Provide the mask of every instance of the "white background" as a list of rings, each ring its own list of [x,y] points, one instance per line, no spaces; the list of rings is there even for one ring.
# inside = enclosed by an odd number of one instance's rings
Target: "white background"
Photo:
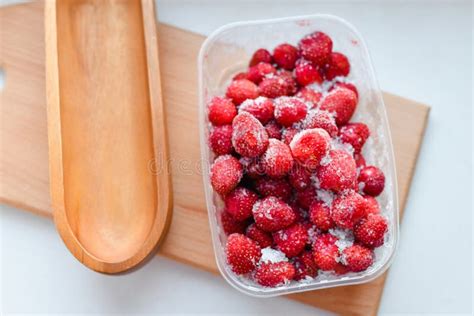
[[[383,90],[423,102],[433,106],[401,229],[401,240],[398,253],[389,274],[380,309],[382,314],[447,313],[470,313],[472,306],[472,89],[472,4],[468,2],[375,2],[262,1],[257,3],[221,1],[158,1],[157,8],[160,21],[207,35],[220,25],[233,21],[318,13],[329,13],[341,16],[356,26],[367,41],[381,86]],[[104,276],[90,271],[77,262],[62,244],[50,220],[1,205],[0,312],[8,313],[160,313],[217,314],[234,313],[312,315],[324,312],[283,298],[259,299],[248,297],[234,290],[221,278],[160,257],[154,259],[142,269],[129,275],[116,277]]]

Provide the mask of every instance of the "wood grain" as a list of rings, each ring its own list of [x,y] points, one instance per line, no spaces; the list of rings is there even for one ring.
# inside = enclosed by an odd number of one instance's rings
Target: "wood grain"
[[[0,9],[1,29],[1,64],[6,71],[6,88],[1,97],[2,126],[1,133],[2,140],[0,174],[2,181],[0,201],[47,216],[51,215],[48,187],[46,116],[44,85],[42,10],[42,3],[36,3]],[[208,271],[217,273],[211,241],[201,177],[199,173],[192,172],[195,164],[199,164],[199,150],[197,110],[197,76],[196,61],[199,48],[204,37],[159,23],[158,32],[163,94],[168,128],[170,162],[174,195],[173,220],[168,234],[159,251],[163,255]],[[429,111],[429,107],[416,102],[385,93],[384,97],[387,107],[392,134],[397,165],[400,205],[402,211],[406,201]],[[340,314],[351,315],[376,315],[387,274],[367,284],[342,287],[290,295],[290,298]]]

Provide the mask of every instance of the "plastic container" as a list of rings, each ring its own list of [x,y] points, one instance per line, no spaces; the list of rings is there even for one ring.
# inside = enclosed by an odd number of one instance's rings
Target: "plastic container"
[[[340,18],[328,15],[312,15],[277,19],[234,23],[226,25],[213,32],[202,45],[198,59],[199,75],[200,132],[203,178],[213,243],[218,268],[226,280],[235,288],[249,295],[260,297],[267,297],[317,289],[368,282],[381,275],[390,265],[397,247],[399,220],[397,185],[394,159],[391,139],[385,107],[365,42],[355,28]],[[333,50],[344,53],[351,63],[351,70],[347,79],[357,85],[359,93],[359,103],[352,121],[362,121],[368,125],[371,131],[371,136],[364,147],[363,152],[368,164],[374,164],[384,171],[386,178],[386,185],[384,191],[378,198],[383,214],[389,221],[389,227],[384,245],[375,249],[375,263],[365,271],[338,276],[331,273],[319,273],[318,277],[303,283],[293,281],[287,285],[275,288],[262,287],[254,282],[233,273],[226,264],[225,247],[226,237],[220,226],[220,213],[223,208],[223,203],[219,196],[213,192],[209,179],[209,170],[214,157],[207,144],[209,125],[206,112],[206,104],[213,96],[225,94],[225,90],[233,75],[245,69],[253,52],[259,48],[266,48],[271,52],[276,45],[286,42],[296,45],[301,37],[317,30],[323,31],[331,37],[334,43]]]

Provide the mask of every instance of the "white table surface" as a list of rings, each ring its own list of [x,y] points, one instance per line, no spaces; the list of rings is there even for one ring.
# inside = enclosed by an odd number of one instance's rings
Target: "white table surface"
[[[452,313],[470,313],[472,298],[472,110],[472,4],[468,2],[394,2],[382,4],[375,2],[262,1],[257,3],[230,1],[158,1],[158,13],[160,21],[207,35],[220,25],[233,21],[307,14],[322,12],[339,15],[354,24],[367,40],[381,87],[387,91],[429,104],[432,108],[425,138],[401,228],[401,240],[398,253],[389,274],[380,309],[381,314]],[[0,313],[120,313],[207,314],[214,313],[315,315],[325,312],[282,298],[258,299],[248,297],[234,290],[221,278],[161,257],[155,258],[142,269],[126,276],[113,277],[101,275],[88,270],[73,258],[62,243],[50,220],[5,206],[1,206],[0,219],[0,281]],[[4,4],[18,1],[0,0]]]

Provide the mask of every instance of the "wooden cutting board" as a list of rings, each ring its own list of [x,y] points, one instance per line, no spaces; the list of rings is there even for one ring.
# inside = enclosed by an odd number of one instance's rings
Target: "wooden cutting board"
[[[0,8],[0,66],[5,74],[5,87],[1,93],[0,156],[0,202],[51,217],[49,190],[45,93],[43,7],[41,2]],[[196,60],[203,36],[162,24],[158,27],[163,95],[167,117],[174,197],[173,219],[168,235],[159,252],[165,256],[217,274],[217,269],[213,253],[201,176],[199,172],[200,162],[198,133],[197,78]],[[388,112],[396,158],[401,211],[403,212],[428,116],[429,106],[386,93],[384,97]],[[368,284],[340,287],[291,295],[287,297],[340,314],[375,315],[378,309],[387,273]]]

